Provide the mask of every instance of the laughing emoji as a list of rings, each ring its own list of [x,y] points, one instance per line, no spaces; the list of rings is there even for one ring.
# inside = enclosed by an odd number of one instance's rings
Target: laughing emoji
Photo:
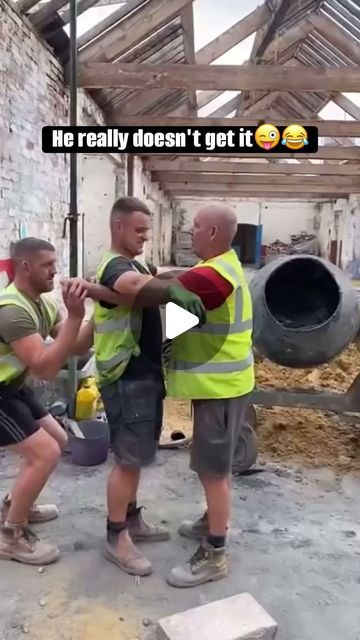
[[[272,149],[279,143],[280,139],[280,134],[278,130],[274,125],[270,124],[261,124],[257,129],[255,133],[255,140],[258,146],[262,148],[267,151]]]
[[[307,133],[304,127],[300,125],[294,124],[285,128],[282,135],[282,145],[284,145],[288,148],[294,150],[300,149],[309,144],[308,143]]]

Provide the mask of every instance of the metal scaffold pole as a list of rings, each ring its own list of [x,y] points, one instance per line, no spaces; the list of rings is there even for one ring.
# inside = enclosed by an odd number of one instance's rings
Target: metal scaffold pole
[[[69,215],[69,248],[70,270],[70,277],[78,277],[78,208],[77,177],[77,153],[70,153],[70,192]],[[70,126],[77,126],[77,0],[70,0]],[[75,411],[75,401],[77,389],[77,357],[71,357],[69,361],[69,413],[70,417],[74,417]]]

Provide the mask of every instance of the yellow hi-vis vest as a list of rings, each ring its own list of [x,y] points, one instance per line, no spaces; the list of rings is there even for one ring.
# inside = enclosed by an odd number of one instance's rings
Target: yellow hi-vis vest
[[[100,387],[114,382],[122,376],[132,356],[140,355],[139,341],[142,327],[142,309],[136,309],[123,305],[108,309],[96,302],[94,306],[94,338],[95,358],[97,373],[97,381]],[[123,257],[115,252],[107,251],[96,272],[96,280],[98,284],[107,266],[115,257]],[[135,267],[131,260],[132,267],[135,271],[139,271]]]
[[[207,323],[201,327],[195,327],[177,337],[173,341],[169,367],[167,373],[167,395],[187,399],[223,399],[237,397],[250,393],[255,386],[254,363],[252,348],[252,303],[249,290],[241,264],[234,250],[229,251],[212,259],[200,262],[193,269],[206,266],[212,267],[234,287],[232,293],[221,306],[213,310],[207,311]],[[206,359],[206,354],[211,354],[211,360]]]
[[[0,341],[0,384],[8,384],[12,382],[25,372],[27,368],[16,356],[10,345],[8,345]],[[15,305],[27,311],[35,323],[38,331],[40,330],[39,317],[26,296],[17,289],[14,284],[11,284],[4,289],[0,291],[0,306]],[[48,296],[42,294],[41,300],[44,304],[45,311],[48,315],[50,330],[54,327],[57,316],[57,307],[55,302]]]

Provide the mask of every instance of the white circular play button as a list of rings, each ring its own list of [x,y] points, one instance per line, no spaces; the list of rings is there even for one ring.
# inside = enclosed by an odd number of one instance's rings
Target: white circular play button
[[[199,324],[199,318],[195,315],[191,313],[174,303],[170,302],[166,304],[165,311],[165,331],[167,339],[172,339],[184,333]]]

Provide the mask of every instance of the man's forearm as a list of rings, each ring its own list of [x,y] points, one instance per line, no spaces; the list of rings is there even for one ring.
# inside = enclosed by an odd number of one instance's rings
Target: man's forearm
[[[148,282],[140,287],[132,294],[125,294],[114,291],[102,285],[90,283],[88,285],[88,296],[94,300],[122,306],[146,307],[151,306],[156,306],[164,304],[170,300],[168,291],[169,285],[177,282],[175,278],[162,280],[157,276],[148,280]]]
[[[79,356],[85,355],[93,345],[94,341],[94,331],[93,318],[89,321],[83,322],[78,333],[75,346],[72,354]]]
[[[36,365],[33,369],[35,373],[45,379],[53,379],[58,373],[64,365],[69,356],[74,352],[77,339],[82,320],[77,318],[68,317],[62,324],[59,333],[54,342],[45,348],[42,355]]]

